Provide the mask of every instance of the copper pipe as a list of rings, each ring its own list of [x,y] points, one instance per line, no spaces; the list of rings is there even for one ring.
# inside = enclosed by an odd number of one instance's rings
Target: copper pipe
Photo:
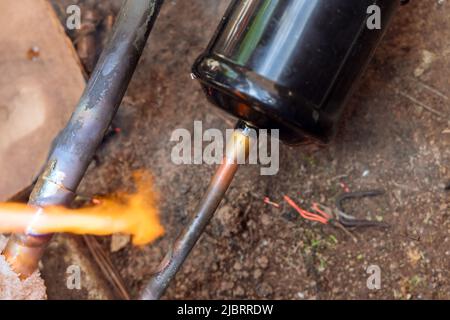
[[[43,207],[51,205],[67,205],[71,203],[74,197],[74,193],[86,171],[90,162],[121,102],[138,62],[157,16],[163,0],[126,0],[119,13],[109,44],[103,52],[80,100],[66,128],[60,133],[50,154],[45,170],[38,179],[29,200],[29,205],[37,207]],[[29,233],[12,235],[3,253],[15,272],[23,278],[29,277],[37,268],[39,261],[52,235],[38,235]]]
[[[205,228],[213,216],[221,201],[232,181],[239,165],[238,160],[247,158],[248,154],[251,135],[251,129],[244,124],[241,128],[237,128],[234,132],[232,140],[227,148],[227,153],[222,163],[214,175],[204,196],[200,202],[190,222],[181,233],[159,266],[140,296],[140,300],[156,300],[161,297],[202,234]]]

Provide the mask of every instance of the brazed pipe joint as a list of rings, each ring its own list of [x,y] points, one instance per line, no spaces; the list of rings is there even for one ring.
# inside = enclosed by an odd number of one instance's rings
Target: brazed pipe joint
[[[254,130],[243,122],[240,122],[233,133],[232,138],[227,147],[226,154],[222,163],[214,175],[204,196],[197,207],[191,220],[187,226],[181,233],[172,246],[162,262],[160,264],[142,293],[139,299],[148,300],[155,300],[160,298],[176,274],[205,229],[215,212],[232,181],[242,159],[247,159],[251,144],[256,134]]]
[[[120,11],[109,42],[102,54],[79,102],[66,127],[57,137],[45,169],[38,181],[29,200],[29,204],[38,208],[50,205],[69,205],[73,199],[75,192],[90,163],[95,152],[110,124],[121,102],[138,62],[157,16],[163,0],[126,0]],[[31,231],[27,235],[12,235],[3,253],[14,270],[24,279],[35,271],[47,243],[51,239],[51,235],[35,235]]]

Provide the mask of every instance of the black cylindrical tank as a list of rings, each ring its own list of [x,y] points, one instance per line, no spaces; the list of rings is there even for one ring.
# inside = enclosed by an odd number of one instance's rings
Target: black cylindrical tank
[[[215,104],[254,126],[263,128],[280,129],[280,138],[288,143],[295,144],[310,139],[327,143],[332,138],[345,103],[360,75],[370,59],[400,0],[233,0],[207,50],[198,58],[193,67],[193,72],[200,80],[209,99]],[[372,5],[377,5],[380,10],[381,29],[369,28],[367,22],[376,22],[376,11]]]

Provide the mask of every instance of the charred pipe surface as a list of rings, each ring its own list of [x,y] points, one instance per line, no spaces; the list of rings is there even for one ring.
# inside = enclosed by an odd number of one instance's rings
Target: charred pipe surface
[[[248,128],[236,129],[232,147],[227,148],[227,154],[223,162],[215,173],[205,194],[198,206],[193,217],[186,228],[182,231],[157,269],[157,270],[142,293],[140,299],[145,300],[156,300],[161,297],[202,234],[205,228],[213,216],[223,197],[231,183],[238,168],[238,159],[242,159],[242,154],[245,154],[244,158],[247,158],[249,142]]]
[[[74,112],[66,127],[57,138],[44,172],[40,177],[29,200],[30,205],[38,207],[53,205],[67,205],[73,200],[75,192],[95,152],[111,122],[121,102],[146,43],[148,37],[162,4],[164,0],[127,0],[122,7],[120,12],[109,43],[103,52],[96,67]],[[13,235],[9,241],[3,253],[15,271],[23,277],[27,277],[36,269],[46,245],[52,236],[30,234]]]

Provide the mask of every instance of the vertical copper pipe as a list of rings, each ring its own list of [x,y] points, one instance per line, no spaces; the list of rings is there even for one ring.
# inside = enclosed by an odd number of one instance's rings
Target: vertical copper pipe
[[[50,205],[67,205],[73,200],[74,194],[92,158],[120,104],[130,81],[162,4],[164,0],[127,0],[122,6],[109,43],[103,52],[96,67],[74,112],[66,127],[59,135],[56,140],[45,169],[38,181],[29,200],[29,204],[38,208]],[[36,270],[44,250],[53,235],[34,235],[31,231],[26,234],[12,235],[3,253],[12,267],[22,278],[26,278]],[[38,213],[36,219],[40,218]]]
[[[250,135],[250,128],[245,126],[235,130],[232,140],[227,148],[227,153],[222,164],[219,167],[211,181],[205,195],[200,202],[191,221],[178,237],[153,276],[141,294],[140,299],[145,300],[156,300],[161,297],[198,240],[207,225],[213,216],[223,197],[231,183],[238,168],[238,159],[246,159],[249,151]]]

